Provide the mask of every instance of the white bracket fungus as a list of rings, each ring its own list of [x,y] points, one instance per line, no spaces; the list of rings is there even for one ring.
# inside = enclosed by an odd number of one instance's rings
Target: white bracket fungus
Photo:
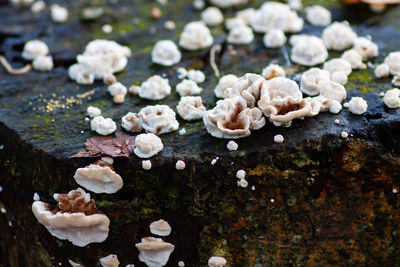
[[[299,17],[295,11],[292,11],[288,5],[276,2],[265,2],[261,7],[255,14],[251,21],[251,25],[256,32],[265,33],[274,29],[278,29],[287,32],[298,32],[302,30],[304,22],[302,18]]]
[[[160,138],[156,135],[152,133],[147,133],[149,134],[140,134],[136,136],[135,143],[135,147],[134,152],[138,157],[143,158],[149,158],[159,153],[164,147],[162,142]]]
[[[328,50],[329,49],[340,51],[350,48],[353,44],[356,38],[357,38],[357,34],[353,31],[347,22],[334,22],[329,26],[325,28],[322,35],[323,42]]]
[[[331,100],[335,100],[341,103],[344,99],[346,99],[347,94],[345,89],[344,86],[339,83],[332,81],[323,81],[325,82],[321,83],[320,92],[321,96]]]
[[[214,90],[216,97],[221,98],[229,98],[234,96],[236,95],[232,94],[232,89],[231,89],[236,82],[237,82],[239,78],[235,75],[231,74],[228,74],[220,78],[216,87]]]
[[[114,103],[120,104],[120,103],[124,102],[125,97],[128,91],[126,87],[122,84],[119,82],[118,82],[111,84],[107,89],[111,96],[113,96],[113,99]]]
[[[269,31],[264,35],[263,40],[264,45],[268,48],[277,48],[281,47],[286,43],[287,39],[287,38],[282,30],[277,29],[273,29]]]
[[[277,143],[283,143],[284,141],[284,137],[280,134],[276,135],[274,137],[274,142]]]
[[[117,257],[117,255],[113,254],[111,254],[105,257],[101,258],[100,259],[100,264],[104,267],[118,267],[120,263]]]
[[[276,77],[284,77],[286,76],[285,72],[283,68],[276,64],[270,64],[262,70],[262,75],[264,79],[268,80],[272,79]]]
[[[49,49],[47,45],[43,41],[37,40],[29,40],[24,46],[22,54],[22,57],[27,60],[33,60],[38,56],[45,56],[49,54]]]
[[[128,47],[120,45],[114,41],[97,39],[90,42],[86,47],[83,54],[77,56],[77,64],[70,66],[68,73],[70,78],[77,81],[79,83],[86,82],[86,84],[93,83],[94,79],[103,79],[109,75],[123,70],[127,64],[127,58],[131,56],[131,52]],[[86,79],[78,79],[82,76],[89,77]]]
[[[314,26],[326,26],[330,24],[331,22],[331,12],[327,9],[324,7],[317,5],[314,6],[306,8],[306,18],[309,23]]]
[[[302,119],[307,116],[316,116],[319,112],[319,106],[315,102],[311,102],[304,100],[301,92],[296,82],[283,77],[279,77],[272,79],[265,82],[261,90],[261,96],[258,105],[266,117],[276,126],[281,126],[288,127],[292,125],[292,120],[298,118]]]
[[[397,75],[393,77],[392,82],[391,80],[392,85],[396,86],[400,86],[400,75]]]
[[[210,3],[220,7],[225,8],[234,6],[244,4],[248,2],[248,0],[210,0]]]
[[[399,75],[400,73],[400,51],[395,51],[397,52],[392,52],[385,58],[384,63],[388,65],[390,70],[390,74],[395,75]]]
[[[171,66],[180,62],[181,58],[181,53],[175,43],[170,40],[161,40],[163,41],[158,41],[154,47],[151,53],[152,61],[155,63],[165,66]]]
[[[390,108],[399,108],[400,106],[400,90],[396,88],[391,90],[390,90],[385,93],[383,100],[386,106],[387,106]]]
[[[151,233],[156,235],[159,236],[169,236],[171,232],[172,229],[168,222],[162,219],[160,219],[160,220],[152,222],[149,226],[150,230]]]
[[[171,132],[177,130],[179,127],[179,123],[176,119],[176,115],[174,111],[170,107],[166,105],[156,105],[154,106],[148,106],[140,110],[139,114],[142,116],[142,125],[143,129],[147,132],[158,134],[162,134]]]
[[[217,256],[212,256],[208,261],[208,266],[211,267],[223,267],[225,266],[227,262],[225,258]]]
[[[102,161],[98,161],[83,168],[78,168],[75,173],[74,178],[77,183],[82,186],[86,189],[95,193],[104,193],[111,194],[116,192],[121,189],[123,185],[123,181],[120,175],[117,174],[113,169],[112,164],[107,163]]]
[[[175,165],[176,169],[179,170],[184,170],[186,166],[185,162],[181,160],[178,160]]]
[[[91,122],[91,130],[96,132],[101,135],[107,135],[111,134],[116,131],[117,127],[115,122],[110,118],[105,118],[102,116],[98,116],[94,118],[93,118]]]
[[[96,117],[101,115],[102,112],[101,111],[99,108],[91,106],[90,105],[87,109],[87,114],[92,118]]]
[[[320,68],[312,68],[307,71],[303,73],[301,77],[300,90],[304,93],[310,96],[314,96],[319,94],[321,90],[321,84],[325,82],[330,81],[330,74],[328,71],[319,69]]]
[[[194,97],[196,96],[187,96],[185,97],[181,97],[181,98],[177,106],[177,111],[180,116],[185,120],[189,121],[198,120],[202,118],[204,113],[206,109],[203,104],[202,98],[200,96]]]
[[[382,78],[387,77],[390,75],[390,70],[389,65],[385,64],[387,63],[383,63],[379,65],[378,65],[375,70],[374,72],[376,77],[378,78]]]
[[[353,114],[360,115],[366,112],[368,107],[368,105],[366,101],[361,97],[352,97],[350,101],[348,103],[348,107],[349,109]]]
[[[307,66],[312,66],[320,64],[324,62],[328,57],[328,53],[326,48],[324,44],[320,38],[313,36],[302,36],[293,40],[293,46],[291,52],[291,60],[296,63]]]
[[[232,30],[232,29],[237,27],[246,26],[246,24],[242,19],[238,17],[233,17],[235,18],[230,18],[225,20],[225,26],[227,30]]]
[[[174,246],[170,243],[165,242],[160,238],[146,237],[142,238],[140,243],[134,244],[139,251],[139,260],[143,262],[150,267],[158,267],[166,265],[169,259],[170,254],[174,251]]]
[[[254,37],[254,35],[252,30],[250,27],[243,25],[244,26],[235,27],[230,30],[227,38],[227,42],[233,44],[249,44],[253,41]]]
[[[223,22],[224,18],[222,13],[218,8],[214,7],[209,7],[202,11],[201,14],[201,18],[207,25],[212,26],[220,24]]]
[[[52,4],[50,8],[51,13],[51,17],[53,21],[59,23],[63,23],[67,21],[69,13],[67,8],[56,4]]]
[[[230,151],[235,151],[237,150],[239,146],[236,142],[231,140],[231,142],[230,140],[227,144],[227,149]]]
[[[341,133],[341,137],[344,139],[348,138],[348,133],[346,131],[342,131]]]
[[[355,49],[351,49],[344,52],[341,57],[342,58],[348,61],[351,65],[352,69],[366,69],[367,67],[362,61],[362,57]]]
[[[51,56],[38,55],[33,61],[32,65],[34,70],[41,71],[50,71],[53,69],[54,63],[53,65],[53,60]]]
[[[213,38],[209,29],[205,26],[203,22],[195,21],[196,22],[191,22],[185,25],[184,29],[180,36],[179,45],[184,48],[188,50],[197,50],[205,48],[211,46],[213,42]]]
[[[142,127],[142,118],[140,114],[136,113],[129,112],[124,116],[122,118],[122,123],[121,125],[125,130],[133,132],[141,132],[143,128]]]
[[[189,70],[186,75],[188,78],[189,79],[197,83],[202,83],[204,82],[206,78],[204,73],[200,70],[199,70],[191,69],[193,70]]]
[[[347,83],[348,79],[348,77],[351,73],[352,71],[352,67],[350,63],[346,60],[342,58],[334,58],[324,63],[323,68],[325,70],[330,72],[332,80],[339,83],[343,85]]]
[[[142,163],[142,168],[145,170],[150,170],[152,167],[151,161],[149,160],[143,160]]]
[[[171,87],[170,87],[168,79],[163,79],[161,76],[157,75],[153,75],[140,85],[138,92],[138,95],[142,98],[148,99],[151,100],[160,100],[166,97],[166,96],[170,95],[171,91]]]
[[[354,49],[362,56],[362,60],[365,61],[377,56],[379,52],[379,48],[378,47],[370,38],[366,37],[359,37],[355,39],[353,49]]]
[[[176,90],[179,94],[180,96],[184,96],[197,95],[201,93],[203,89],[197,85],[197,83],[192,80],[184,79],[183,81],[176,85]]]
[[[86,193],[83,189],[79,188],[77,190],[73,190],[66,194],[55,194],[54,197],[58,202],[57,208],[53,208],[48,204],[41,201],[35,201],[32,205],[32,210],[38,221],[46,227],[52,235],[60,239],[69,241],[76,246],[83,247],[91,243],[98,243],[102,242],[107,238],[109,230],[109,219],[103,213],[96,209],[94,201],[90,199],[90,194]]]

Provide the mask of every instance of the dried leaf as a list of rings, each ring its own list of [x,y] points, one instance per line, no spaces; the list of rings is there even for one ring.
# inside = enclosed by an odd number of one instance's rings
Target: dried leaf
[[[86,151],[82,151],[76,154],[71,156],[71,158],[92,157],[108,156],[113,157],[128,157],[133,153],[135,146],[135,140],[136,136],[131,136],[127,134],[120,132],[116,132],[115,137],[107,136],[98,136],[87,139],[85,143]]]

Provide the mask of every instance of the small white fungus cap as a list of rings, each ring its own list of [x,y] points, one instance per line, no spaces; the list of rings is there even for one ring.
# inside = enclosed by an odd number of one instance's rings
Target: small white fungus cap
[[[223,8],[231,7],[232,6],[244,4],[248,2],[248,0],[210,0],[210,3]]]
[[[327,49],[330,49],[340,51],[350,48],[353,44],[357,36],[355,32],[351,29],[350,25],[346,22],[334,22],[329,26],[325,28],[322,34],[322,38],[325,45]]]
[[[400,106],[400,90],[396,88],[391,90],[390,90],[385,93],[383,100],[386,106],[387,106],[390,108],[399,108]]]
[[[170,40],[161,40],[163,41],[158,41],[154,47],[151,54],[153,62],[164,66],[171,66],[180,62],[181,58],[181,53],[175,43]]]
[[[201,18],[207,25],[212,26],[217,25],[222,23],[224,19],[223,16],[222,12],[216,7],[209,7],[202,11],[201,14]]]
[[[177,161],[175,166],[177,170],[181,170],[185,169],[186,165],[184,161],[180,160]]]
[[[176,119],[176,115],[174,111],[170,107],[166,105],[157,105],[153,106],[148,106],[140,110],[139,114],[141,115],[142,119],[142,125],[143,129],[147,132],[158,134],[162,134],[171,132],[177,130],[179,127],[179,123]]]
[[[53,21],[59,23],[63,23],[67,21],[69,13],[67,8],[56,4],[52,4],[50,8],[51,13],[51,17]]]
[[[94,118],[93,118],[91,122],[91,130],[96,132],[101,135],[107,135],[111,134],[116,131],[117,127],[115,122],[110,118],[105,118],[102,116],[98,116]]]
[[[326,97],[326,98],[331,100],[335,100],[341,103],[346,97],[347,95],[345,87],[339,83],[332,81],[324,81],[321,85],[320,90],[321,96]]]
[[[241,169],[242,170],[238,170],[236,174],[236,177],[239,179],[245,179],[246,173],[245,171]]]
[[[191,80],[185,79],[184,80],[177,84],[176,89],[180,96],[184,96],[197,95],[201,93],[203,89],[197,85],[197,83]]]
[[[185,120],[189,121],[198,120],[202,118],[204,113],[206,110],[205,106],[203,105],[203,101],[201,97],[199,96],[184,96],[186,97],[181,97],[181,98],[177,106],[177,111],[180,116],[181,117]]]
[[[46,3],[45,2],[40,0],[41,1],[36,1],[31,7],[31,11],[34,13],[38,13],[44,10],[46,6]]]
[[[351,49],[344,52],[341,57],[342,58],[348,61],[351,65],[352,69],[366,69],[367,66],[362,62],[362,57],[355,49]]]
[[[140,134],[136,136],[135,143],[135,147],[134,152],[138,157],[143,158],[149,158],[159,153],[164,147],[162,142],[160,138],[156,135],[152,133],[147,133],[149,134]]]
[[[326,26],[330,24],[331,22],[331,12],[327,9],[324,7],[317,5],[314,6],[306,8],[306,18],[309,23],[314,26]]]
[[[111,168],[111,164],[98,164],[94,163],[87,166],[83,168],[78,168],[75,173],[74,178],[77,183],[78,184],[86,189],[95,193],[104,193],[111,194],[116,192],[121,189],[123,185],[123,181],[120,175],[119,175]]]
[[[217,256],[212,256],[208,261],[208,266],[211,267],[223,267],[225,266],[227,262],[225,258]]]
[[[284,137],[280,134],[276,135],[274,137],[274,142],[279,143],[283,143],[284,139]]]
[[[325,70],[330,72],[331,74],[331,79],[337,81],[332,77],[340,77],[336,74],[340,73],[343,73],[346,77],[351,74],[352,70],[352,67],[350,63],[346,60],[342,58],[334,58],[324,63],[323,68]]]
[[[92,118],[96,117],[101,115],[102,112],[101,111],[99,108],[91,106],[90,105],[87,109],[87,114]]]
[[[321,84],[325,82],[329,82],[330,80],[330,74],[328,71],[319,69],[320,68],[312,68],[302,74],[301,79],[300,90],[304,93],[310,96],[314,96],[319,94],[321,90]]]
[[[33,61],[32,65],[34,70],[46,72],[46,71],[50,71],[53,69],[54,63],[53,65],[53,60],[51,56],[48,56],[38,55]]]
[[[169,95],[170,95],[171,91],[171,87],[170,87],[168,79],[163,79],[161,76],[157,75],[153,75],[144,82],[141,85],[138,91],[138,95],[142,98],[148,99],[151,100],[160,100],[164,98]]]
[[[186,75],[188,78],[189,79],[197,83],[201,83],[205,81],[206,78],[204,73],[200,70],[199,70],[191,69],[193,70],[189,70]]]
[[[390,72],[390,74],[395,75],[399,75],[400,73],[400,51],[395,51],[397,52],[392,52],[385,58],[384,63],[385,63],[389,66]]]
[[[231,140],[231,142],[230,140],[227,144],[227,149],[230,151],[235,151],[237,150],[239,146],[236,142]]]
[[[113,254],[111,254],[105,257],[101,258],[100,259],[100,264],[104,267],[118,267],[120,263],[118,259],[117,255]]]
[[[79,188],[77,190],[73,190],[66,194],[55,194],[54,198],[59,202],[58,206],[61,210],[56,212],[51,210],[49,205],[41,201],[34,201],[32,205],[32,211],[39,222],[45,226],[52,235],[62,240],[67,240],[76,246],[83,247],[91,243],[98,243],[102,242],[107,238],[109,230],[109,219],[103,214],[99,212],[87,216],[83,211],[66,211],[62,210],[63,206],[65,202],[70,203],[66,206],[72,205],[72,209],[76,208],[85,210],[88,206],[93,205],[94,207],[94,201],[90,199],[90,194],[86,193],[83,189]]]
[[[22,57],[27,60],[31,60],[35,59],[38,55],[44,56],[48,55],[49,51],[49,49],[47,45],[43,41],[37,40],[29,40],[24,46],[22,54]]]
[[[248,44],[252,42],[254,38],[254,35],[252,30],[250,27],[243,25],[244,26],[240,26],[232,28],[229,32],[227,39],[228,43],[235,44]]]
[[[365,61],[377,56],[379,53],[379,49],[377,45],[369,38],[367,37],[359,37],[354,40],[354,44],[353,49],[354,49],[362,56],[362,60]]]
[[[261,75],[267,80],[269,80],[276,77],[284,77],[286,76],[285,72],[283,68],[276,64],[270,64],[262,70],[262,74]]]
[[[335,100],[331,100],[330,103],[329,112],[334,114],[338,114],[342,109],[342,106],[340,102]]]
[[[375,70],[374,72],[376,77],[378,78],[382,78],[387,77],[390,75],[390,70],[389,65],[385,64],[387,63],[383,63],[379,65],[378,65]]]
[[[232,89],[233,85],[237,82],[239,78],[235,75],[231,74],[227,74],[227,75],[221,77],[218,82],[217,86],[214,90],[216,97],[221,98],[228,98],[234,96],[232,93]]]
[[[205,48],[211,46],[213,42],[213,38],[209,29],[205,26],[203,22],[195,21],[196,22],[191,22],[185,25],[184,29],[180,36],[179,45],[184,48],[188,50],[197,50]]]
[[[230,30],[234,28],[242,26],[246,26],[246,24],[243,19],[242,19],[238,17],[233,17],[235,18],[230,18],[225,20],[225,26],[227,30]]]
[[[286,43],[287,39],[287,38],[282,30],[277,29],[273,29],[269,31],[264,35],[263,40],[264,45],[268,48],[277,48],[281,47]]]
[[[344,139],[348,138],[348,133],[346,131],[342,131],[341,133],[341,137]]]
[[[145,170],[150,170],[152,167],[151,161],[149,160],[143,160],[142,163],[142,168]]]
[[[111,96],[115,96],[119,95],[123,97],[125,97],[128,91],[126,87],[121,83],[119,82],[118,82],[111,84],[107,89]]]
[[[166,265],[169,259],[170,254],[174,251],[174,246],[170,243],[165,242],[160,238],[148,237],[144,237],[146,238],[142,238],[140,243],[134,244],[139,251],[139,260],[143,262],[150,267],[158,267]]]
[[[320,64],[324,62],[328,57],[328,53],[326,48],[324,44],[320,38],[313,36],[304,36],[299,39],[295,41],[291,51],[291,60],[296,63],[306,66],[312,66]]]
[[[121,125],[125,130],[133,132],[141,132],[143,128],[142,127],[142,118],[140,114],[136,113],[129,112],[124,116],[122,118],[122,123]]]
[[[368,107],[368,105],[366,101],[361,97],[352,97],[350,101],[347,103],[349,104],[348,107],[350,111],[354,114],[360,115],[366,112]]]
[[[172,229],[168,222],[162,219],[161,219],[157,221],[154,221],[149,225],[150,231],[153,234],[160,236],[169,236],[171,232]]]
[[[392,82],[391,80],[392,85],[396,86],[400,86],[400,75],[397,75],[393,77]]]

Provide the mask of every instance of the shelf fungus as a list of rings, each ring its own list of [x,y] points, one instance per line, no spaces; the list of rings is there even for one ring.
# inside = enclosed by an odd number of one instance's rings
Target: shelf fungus
[[[152,222],[149,226],[150,230],[151,233],[158,236],[169,236],[171,232],[172,229],[168,222],[162,219],[160,219],[160,220]]]
[[[238,17],[233,17],[235,18],[230,18],[225,20],[225,26],[227,30],[232,30],[234,28],[243,26],[247,26],[245,22],[240,18]]]
[[[111,84],[107,89],[111,96],[113,96],[113,102],[117,104],[120,104],[124,102],[125,101],[125,97],[128,91],[128,90],[124,85],[119,82],[118,82]]]
[[[139,157],[142,158],[148,158],[152,157],[157,154],[161,151],[163,150],[164,146],[160,138],[156,135],[152,133],[148,133],[146,134],[140,134],[136,136],[134,153]]]
[[[265,82],[261,90],[260,100],[258,102],[258,106],[263,112],[266,117],[276,126],[280,126],[287,127],[291,126],[293,120],[297,118],[302,119],[305,117],[309,117],[318,115],[320,106],[318,102],[304,100],[301,92],[297,83],[289,79],[282,77],[278,77]]]
[[[236,142],[231,140],[231,142],[230,140],[227,144],[227,149],[230,151],[236,151],[239,147],[239,146]]]
[[[397,52],[392,52],[385,58],[384,63],[388,65],[389,66],[390,74],[393,75],[400,75],[400,51],[395,51]]]
[[[352,69],[365,69],[368,67],[362,61],[362,57],[354,48],[346,51],[342,54],[341,58],[347,60],[351,65]]]
[[[328,71],[317,68],[312,68],[302,74],[301,77],[300,90],[304,93],[310,96],[315,96],[319,94],[321,90],[321,84],[326,81],[330,81],[330,74]]]
[[[177,106],[177,111],[180,116],[181,117],[185,120],[189,121],[198,120],[202,118],[204,113],[206,110],[205,106],[203,105],[203,101],[201,97],[199,96],[188,96],[184,97],[181,97],[181,98]]]
[[[361,97],[352,97],[350,101],[348,103],[348,107],[349,109],[353,114],[360,115],[366,112],[368,107],[368,105],[366,101]]]
[[[246,101],[247,107],[252,108],[256,107],[258,101],[260,97],[260,94],[261,88],[265,80],[263,77],[257,74],[252,73],[248,73],[243,76],[237,80],[237,81],[233,86],[231,90],[232,90],[233,95],[239,95],[243,97]]]
[[[327,9],[324,7],[317,5],[306,8],[306,18],[309,23],[314,26],[326,26],[330,24],[331,22],[331,12]]]
[[[109,255],[105,257],[99,259],[101,260],[99,260],[102,267],[118,267],[120,263],[117,256],[118,255],[112,254]]]
[[[218,101],[215,107],[211,110],[205,112],[203,118],[204,123],[207,130],[211,135],[218,138],[235,139],[245,137],[251,134],[251,130],[256,130],[262,128],[266,123],[261,111],[257,108],[251,109],[247,107],[246,100],[240,96],[233,97]]]
[[[102,242],[108,237],[110,219],[100,211],[96,209],[94,200],[90,200],[90,194],[85,192],[83,189],[79,188],[71,191],[67,194],[54,194],[54,199],[59,203],[54,207],[42,201],[35,201],[32,205],[32,211],[39,222],[45,226],[52,235],[60,239],[69,241],[76,246],[83,247],[91,243],[98,243]]]
[[[52,4],[50,7],[51,15],[52,20],[57,23],[63,23],[67,21],[69,14],[68,10],[67,8],[56,4]]]
[[[197,83],[202,83],[204,82],[206,78],[204,73],[200,70],[192,69],[186,73],[187,78]]]
[[[120,175],[117,174],[114,170],[112,164],[100,160],[83,168],[78,168],[75,173],[74,178],[78,184],[86,189],[95,193],[103,193],[112,194],[116,192],[121,189],[123,185],[123,181]]]
[[[269,31],[264,35],[263,40],[264,45],[268,48],[277,48],[281,47],[286,43],[287,39],[287,38],[282,30],[277,29],[273,29]]]
[[[93,83],[95,79],[103,79],[111,74],[122,71],[126,67],[128,59],[127,58],[131,56],[131,52],[129,48],[125,46],[122,46],[114,41],[98,39],[90,42],[86,47],[83,54],[77,56],[77,63],[70,66],[68,73],[70,78],[81,84],[89,84]]]
[[[89,116],[89,117],[93,118],[101,115],[102,112],[101,111],[99,108],[91,106],[90,105],[87,109],[87,113]]]
[[[163,41],[158,41],[154,47],[151,53],[152,61],[160,65],[167,66],[171,66],[180,62],[181,58],[181,53],[175,43],[170,40],[161,40]]]
[[[129,112],[124,116],[122,118],[122,123],[121,125],[125,130],[133,132],[141,132],[143,128],[142,125],[142,117],[140,114],[136,113]]]
[[[209,7],[207,8],[201,12],[201,18],[204,23],[210,26],[212,26],[220,24],[224,21],[224,18],[222,12],[216,7]]]
[[[334,22],[329,26],[325,28],[322,34],[322,38],[325,46],[329,49],[340,51],[350,48],[354,43],[355,39],[357,38],[357,34],[352,30],[348,22]]]
[[[160,238],[148,237],[142,238],[140,243],[134,244],[139,251],[139,260],[145,264],[150,267],[158,267],[166,265],[169,259],[170,254],[172,253],[175,247],[171,243],[165,242]]]
[[[346,99],[347,94],[345,89],[344,86],[337,82],[333,81],[325,81],[321,84],[320,91],[320,95],[328,99],[333,100],[337,100],[335,101],[341,102]]]
[[[199,21],[194,21],[196,22],[191,22],[185,25],[184,29],[180,36],[179,45],[184,48],[188,50],[197,50],[209,47],[213,44],[213,38],[210,31],[204,23]]]
[[[346,60],[341,58],[334,58],[324,63],[323,68],[325,70],[329,72],[330,72],[330,74],[331,80],[339,83],[343,85],[347,84],[348,79],[349,74],[350,75],[352,71],[352,67],[350,63]]]
[[[251,21],[251,25],[256,32],[266,33],[274,29],[278,29],[287,32],[298,32],[302,30],[304,22],[302,18],[298,16],[296,12],[290,9],[288,5],[282,3],[274,2],[265,2],[260,9],[255,12],[254,16]]]
[[[203,89],[197,85],[198,84],[194,81],[186,79],[184,79],[184,80],[177,84],[176,86],[176,90],[179,94],[180,96],[184,96],[197,95],[201,93]]]
[[[138,92],[138,95],[142,98],[152,100],[159,100],[163,99],[169,95],[171,94],[171,87],[170,87],[168,79],[165,79],[158,75],[153,75],[140,85]]]
[[[216,87],[214,90],[216,97],[221,98],[228,98],[232,97],[236,95],[232,90],[233,85],[237,82],[239,78],[235,75],[231,74],[228,74],[220,78]]]
[[[383,101],[386,106],[390,108],[399,108],[400,106],[400,90],[396,88],[386,92],[384,96]]]
[[[254,35],[252,29],[249,27],[244,25],[244,26],[235,27],[230,30],[227,38],[227,42],[231,44],[249,44],[253,41],[254,37]]]
[[[262,75],[264,79],[269,80],[278,77],[285,77],[286,75],[286,74],[283,68],[276,64],[270,64],[262,70]]]
[[[208,266],[211,267],[224,267],[227,263],[226,259],[222,257],[217,256],[213,256],[209,258],[208,262]]]
[[[139,114],[142,116],[142,125],[143,129],[147,132],[158,134],[162,134],[171,132],[176,131],[179,127],[179,123],[176,119],[176,114],[169,106],[165,105],[157,105],[153,106],[148,106],[140,110]]]
[[[53,60],[51,56],[38,55],[33,61],[32,64],[33,69],[38,71],[42,71],[44,72],[52,70],[54,65]]]
[[[47,56],[49,53],[49,49],[47,45],[47,44],[42,41],[38,40],[31,40],[26,43],[25,43],[22,54],[22,57],[27,60],[34,60],[36,57],[41,56]]]
[[[110,118],[105,118],[102,116],[97,116],[91,120],[91,130],[96,132],[101,135],[107,135],[111,134],[116,131],[117,127],[116,128],[116,123]]]
[[[390,74],[390,66],[385,63],[381,63],[383,64],[378,65],[375,69],[374,73],[377,78],[384,78],[389,76]]]
[[[362,60],[365,61],[377,56],[379,53],[379,49],[377,45],[373,42],[369,36],[367,37],[359,37],[355,39],[353,47],[362,57]]]
[[[328,57],[328,52],[324,44],[321,39],[315,36],[302,35],[296,39],[294,39],[291,42],[293,45],[291,52],[291,60],[296,63],[306,66],[312,66],[320,64],[326,61]]]

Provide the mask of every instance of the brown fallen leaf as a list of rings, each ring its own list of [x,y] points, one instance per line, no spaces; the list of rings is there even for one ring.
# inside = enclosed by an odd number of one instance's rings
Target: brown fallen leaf
[[[116,157],[124,157],[128,158],[133,153],[135,146],[135,140],[136,136],[131,136],[122,132],[115,132],[115,137],[107,136],[100,136],[92,137],[86,140],[85,144],[86,150],[71,156],[71,158],[91,157],[99,157],[103,156]]]

